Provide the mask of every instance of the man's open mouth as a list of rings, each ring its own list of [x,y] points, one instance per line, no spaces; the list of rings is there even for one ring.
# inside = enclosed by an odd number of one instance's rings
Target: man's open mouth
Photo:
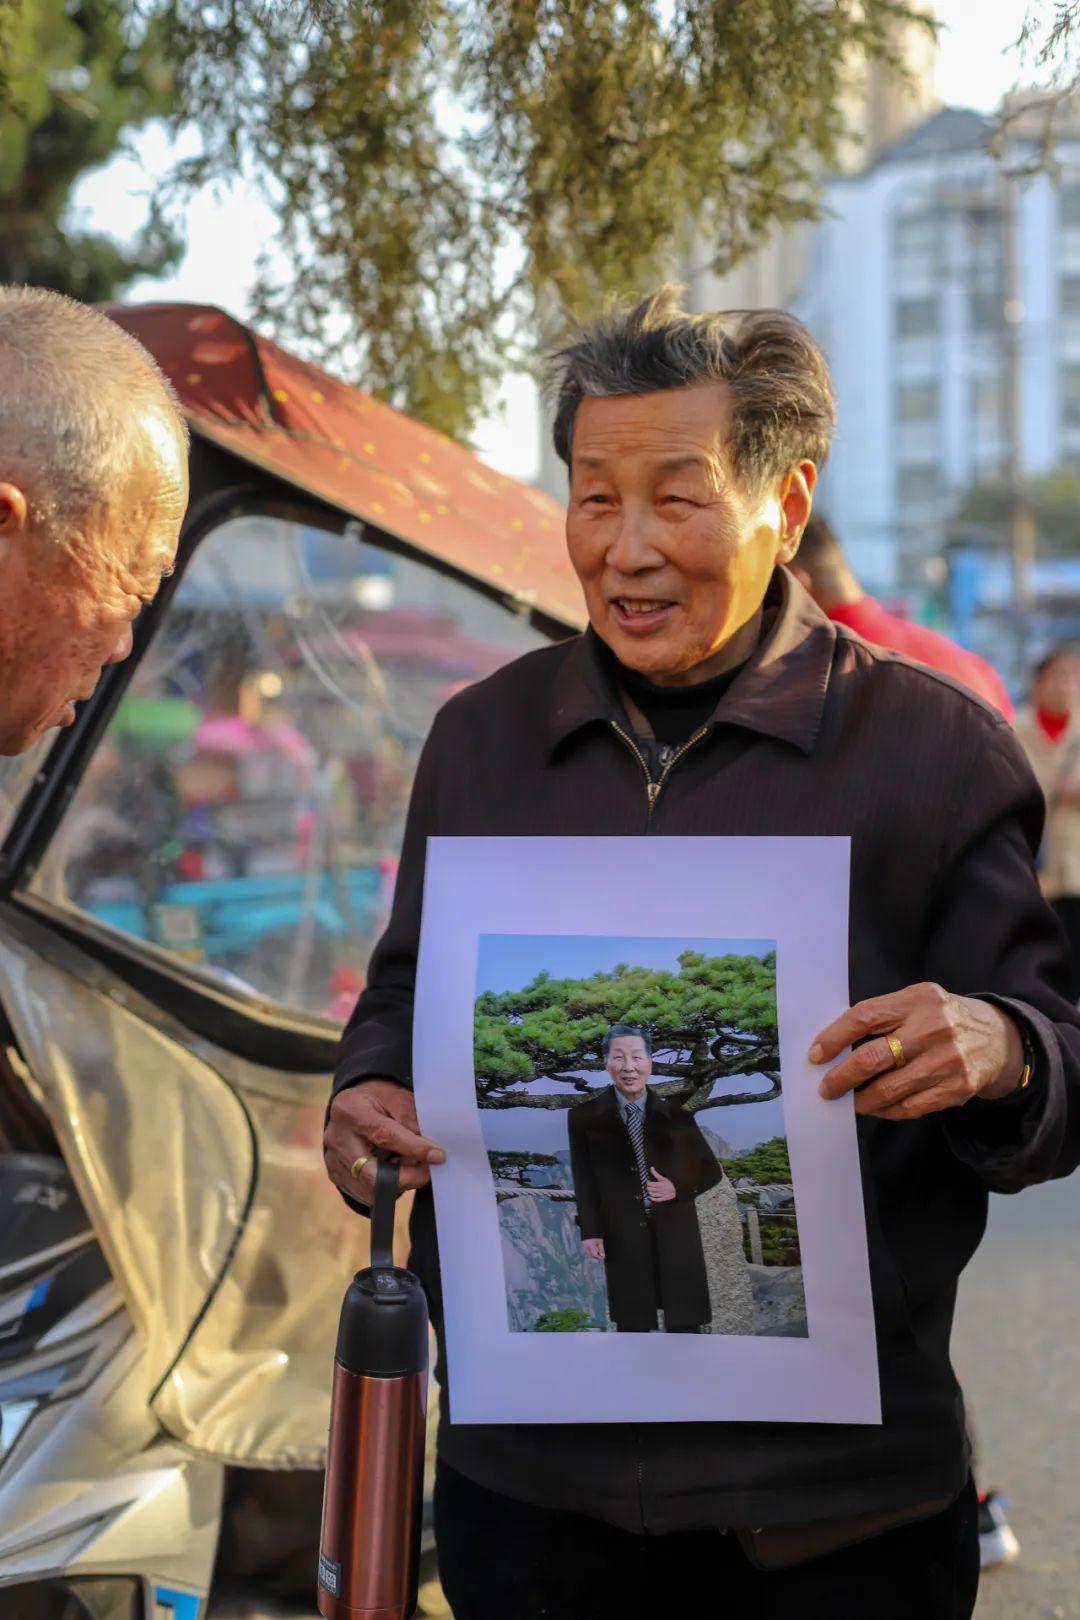
[[[639,599],[617,598],[612,600],[619,611],[630,616],[644,616],[666,610],[674,606],[674,601],[659,599]]]

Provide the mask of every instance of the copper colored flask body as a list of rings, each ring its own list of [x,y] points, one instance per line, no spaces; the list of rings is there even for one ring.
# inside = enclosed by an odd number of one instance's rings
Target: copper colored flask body
[[[332,1410],[320,1551],[319,1612],[328,1620],[407,1620],[416,1609],[425,1444],[427,1372],[398,1377],[365,1376],[350,1372],[337,1361],[334,1371]]]
[[[394,1265],[391,1252],[397,1161],[379,1163],[372,1223],[372,1266],[358,1273],[346,1293],[340,1320],[335,1360],[318,1576],[317,1608],[325,1620],[409,1620],[416,1608],[424,1468],[428,1346],[428,1309],[422,1286],[412,1273]]]

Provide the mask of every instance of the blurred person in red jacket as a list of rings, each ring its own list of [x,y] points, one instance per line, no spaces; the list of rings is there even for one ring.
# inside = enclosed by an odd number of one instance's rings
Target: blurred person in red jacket
[[[1080,1000],[1080,654],[1072,647],[1055,647],[1034,668],[1029,706],[1022,711],[1017,722],[1017,735],[1043,791],[1048,811],[1039,869],[1041,888],[1060,918],[1071,947],[1073,970],[1071,990],[1074,999]]]
[[[796,558],[789,566],[830,619],[847,626],[871,644],[889,649],[941,672],[958,681],[996,708],[1008,721],[1013,721],[1013,707],[1001,678],[986,661],[937,632],[889,613],[876,599],[864,592],[838,539],[826,520],[814,511],[806,525]]]

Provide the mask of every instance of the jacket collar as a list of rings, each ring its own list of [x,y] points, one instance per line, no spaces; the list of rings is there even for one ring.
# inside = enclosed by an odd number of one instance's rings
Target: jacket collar
[[[786,568],[775,570],[765,598],[766,632],[715,711],[709,725],[734,725],[787,742],[809,755],[813,751],[820,727],[838,632]],[[591,628],[573,641],[558,671],[545,727],[549,755],[574,733],[588,725],[624,720],[622,705],[602,653],[602,644]]]

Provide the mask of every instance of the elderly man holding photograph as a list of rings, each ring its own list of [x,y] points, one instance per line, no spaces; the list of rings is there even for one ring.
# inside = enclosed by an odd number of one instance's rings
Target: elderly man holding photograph
[[[948,1354],[957,1283],[985,1228],[989,1190],[1010,1192],[1071,1170],[1080,1155],[1080,1035],[1059,928],[1040,892],[1034,862],[1044,817],[1040,792],[1007,724],[969,691],[830,622],[783,566],[795,558],[834,423],[827,362],[806,329],[783,312],[687,315],[665,289],[580,336],[555,360],[556,444],[571,473],[566,537],[591,620],[586,635],[529,655],[453,698],[437,718],[417,774],[392,917],[344,1040],[325,1140],[329,1174],[359,1208],[371,1203],[375,1152],[401,1152],[415,1199],[412,1259],[442,1320],[428,1167],[446,1155],[419,1133],[411,1092],[411,1023],[426,841],[429,835],[845,835],[851,837],[850,1009],[825,1007],[811,1051],[825,1108],[855,1093],[884,1420],[878,1425],[663,1423],[463,1426],[442,1421],[435,1508],[443,1583],[457,1620],[644,1614],[700,1588],[728,1606],[780,1620],[871,1614],[878,1620],[966,1620],[977,1586],[976,1515],[962,1403]]]
[[[586,1256],[605,1265],[609,1316],[620,1332],[656,1331],[660,1318],[666,1332],[697,1332],[712,1319],[705,1259],[694,1199],[722,1180],[722,1170],[693,1118],[682,1107],[650,1092],[653,1044],[647,1030],[617,1023],[604,1035],[603,1056],[612,1085],[569,1111],[568,1122],[572,1172],[578,1223]]]

